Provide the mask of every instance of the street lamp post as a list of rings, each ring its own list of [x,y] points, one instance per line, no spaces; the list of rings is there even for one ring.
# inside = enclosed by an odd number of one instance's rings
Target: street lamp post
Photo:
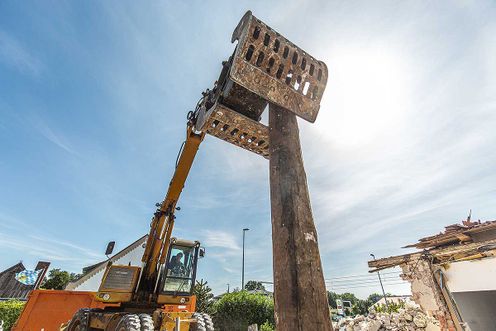
[[[241,290],[244,290],[244,268],[245,262],[244,264],[245,252],[245,232],[249,230],[248,228],[244,228],[243,231],[243,238],[242,255],[242,285]]]
[[[389,311],[388,301],[387,301],[385,292],[382,281],[379,270],[377,272],[378,278],[380,283],[383,295],[385,302],[386,307]],[[376,259],[374,254],[370,254],[371,258],[372,257],[375,261]]]

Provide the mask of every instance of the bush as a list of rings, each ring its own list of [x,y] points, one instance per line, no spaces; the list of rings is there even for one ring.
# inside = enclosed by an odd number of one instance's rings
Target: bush
[[[388,302],[388,306],[387,306],[384,304],[380,304],[374,307],[375,308],[374,310],[379,313],[397,313],[400,309],[404,309],[405,307],[405,302],[401,300],[398,303],[394,302]]]
[[[261,325],[260,330],[261,331],[275,331],[275,328],[273,324],[267,321],[265,323]]]
[[[214,304],[213,311],[214,324],[217,330],[232,331],[246,331],[249,325],[254,324],[262,325],[267,322],[274,325],[274,304],[272,298],[258,294],[250,294],[245,291],[241,291],[224,295],[221,299]]]
[[[23,308],[25,303],[21,301],[15,300],[4,301],[0,302],[0,321],[4,322],[3,328],[6,331],[10,330],[12,326],[17,320]]]

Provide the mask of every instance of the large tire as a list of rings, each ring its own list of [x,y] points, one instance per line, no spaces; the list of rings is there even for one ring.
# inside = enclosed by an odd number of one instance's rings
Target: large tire
[[[85,331],[87,330],[88,320],[89,310],[87,309],[80,309],[80,310],[76,312],[70,321],[66,329],[68,331]]]
[[[139,317],[141,324],[141,331],[154,331],[154,325],[152,317],[148,314],[143,314],[145,313],[141,314],[140,313]]]
[[[203,314],[203,319],[205,323],[206,331],[214,331],[214,326],[213,322],[211,318],[208,314],[204,313]]]
[[[118,331],[141,331],[141,324],[139,316],[134,314],[127,314],[123,316],[122,316],[117,325],[115,330]]]
[[[191,316],[197,320],[194,324],[193,322],[192,325],[190,329],[190,331],[214,331],[214,328],[213,323],[211,318],[208,314],[202,313],[195,313]]]
[[[198,313],[194,313],[192,316],[192,318],[196,319],[196,322],[192,323],[190,329],[190,331],[207,331],[204,319],[202,314]]]

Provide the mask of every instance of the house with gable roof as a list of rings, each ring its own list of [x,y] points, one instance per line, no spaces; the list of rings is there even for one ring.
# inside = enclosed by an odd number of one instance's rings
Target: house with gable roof
[[[122,250],[111,257],[109,259],[87,267],[83,268],[83,276],[75,281],[68,283],[65,289],[67,290],[80,291],[98,291],[101,282],[108,262],[120,265],[141,266],[141,259],[145,248],[148,235],[143,236]]]

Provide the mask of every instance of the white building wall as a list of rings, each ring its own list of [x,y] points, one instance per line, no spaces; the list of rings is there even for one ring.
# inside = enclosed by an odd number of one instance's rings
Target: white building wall
[[[479,260],[466,261],[451,263],[444,273],[446,277],[446,284],[451,292],[489,291],[496,290],[496,258],[487,258]]]
[[[114,261],[113,264],[118,265],[122,265],[141,266],[141,259],[144,252],[144,248],[145,244],[143,243],[120,258]],[[81,284],[73,289],[75,291],[98,291],[101,282],[105,271],[105,267],[104,267]]]

